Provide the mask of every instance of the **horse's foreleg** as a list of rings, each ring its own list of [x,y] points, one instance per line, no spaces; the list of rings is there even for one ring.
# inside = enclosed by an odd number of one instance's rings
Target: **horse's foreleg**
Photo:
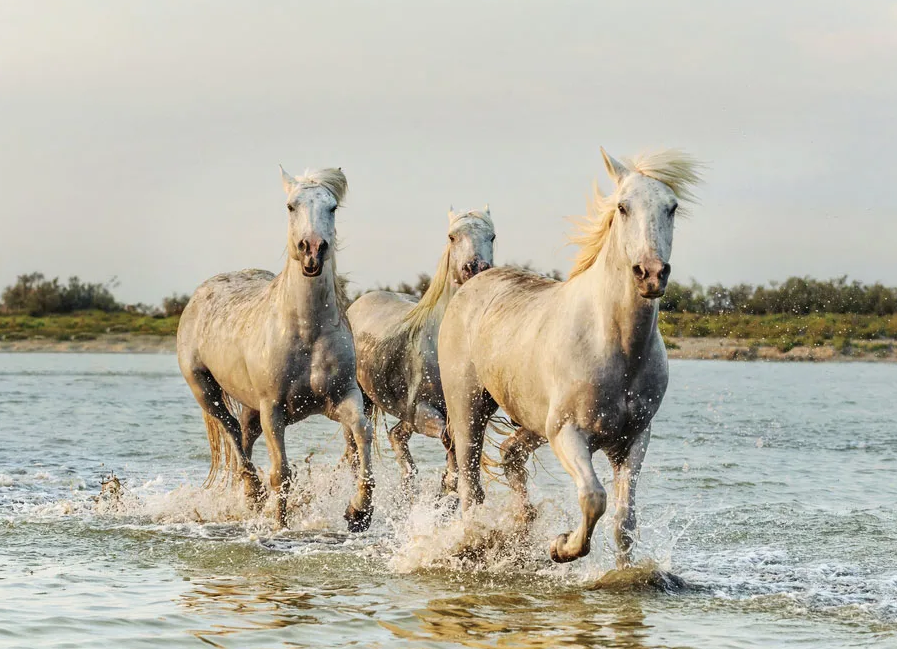
[[[535,508],[529,503],[526,484],[527,480],[526,464],[531,454],[547,441],[541,436],[529,430],[519,428],[504,441],[500,447],[501,461],[505,476],[512,490],[516,496],[516,503],[524,520],[528,523],[533,521],[536,516]]]
[[[289,485],[290,473],[284,442],[286,422],[285,410],[282,404],[263,401],[260,412],[261,427],[265,435],[270,461],[270,484],[275,498],[276,518],[279,525],[286,527],[286,498]]]
[[[357,389],[351,391],[333,410],[332,417],[351,430],[357,450],[359,469],[357,473],[358,489],[346,510],[345,517],[350,531],[357,532],[364,531],[369,527],[373,511],[372,499],[374,484],[371,456],[371,447],[374,431],[369,419],[365,414],[361,391]]]
[[[571,424],[566,424],[548,441],[566,471],[571,475],[577,488],[582,517],[581,523],[575,531],[559,535],[550,545],[550,557],[556,562],[568,562],[587,555],[590,550],[591,535],[597,522],[606,509],[606,493],[595,473],[591,460],[591,451],[589,447],[587,434]]]
[[[343,424],[342,428],[346,444],[346,448],[340,461],[348,462],[353,471],[353,475],[358,476],[359,462],[358,449],[355,440],[354,434],[351,427]],[[374,404],[367,395],[362,391],[364,414],[370,420],[372,420],[374,409]],[[374,434],[377,434],[375,429]]]
[[[358,476],[359,462],[358,449],[356,445],[353,432],[351,428],[345,425],[342,425],[342,429],[344,436],[346,447],[342,456],[340,462],[346,462],[352,467],[353,475]]]
[[[614,474],[614,486],[616,505],[616,510],[614,519],[617,550],[616,564],[619,569],[632,566],[632,553],[636,540],[636,526],[635,499],[636,487],[643,460],[646,454],[650,436],[650,427],[635,437],[626,454],[612,462]]]

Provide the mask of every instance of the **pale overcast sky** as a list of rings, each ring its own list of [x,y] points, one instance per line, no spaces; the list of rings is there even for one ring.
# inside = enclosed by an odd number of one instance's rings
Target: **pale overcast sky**
[[[497,230],[497,262],[530,260],[539,267],[569,269],[565,215],[582,213],[593,178],[606,183],[598,146],[619,157],[666,145],[685,149],[710,165],[694,216],[678,223],[672,262],[674,280],[766,282],[792,275],[837,276],[897,284],[897,124],[897,9],[893,2],[594,2],[417,2],[162,2],[18,2],[6,0],[0,11],[0,286],[28,271],[100,281],[118,275],[120,299],[157,303],[171,291],[188,292],[214,273],[247,267],[282,268],[287,218],[277,164],[297,174],[309,167],[342,166],[350,182],[348,206],[338,213],[339,264],[360,288],[413,278],[418,271],[432,272],[445,240],[447,207],[472,208],[489,201]]]

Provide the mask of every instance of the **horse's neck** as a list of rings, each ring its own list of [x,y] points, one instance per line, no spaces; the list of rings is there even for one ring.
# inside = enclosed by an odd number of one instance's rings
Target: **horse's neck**
[[[278,305],[277,311],[280,316],[286,318],[288,325],[297,326],[301,336],[315,335],[323,329],[333,327],[339,323],[340,313],[335,283],[336,279],[332,261],[325,260],[321,275],[317,277],[306,277],[302,272],[300,264],[289,257],[284,270],[276,280],[274,292]]]
[[[641,358],[645,349],[652,341],[657,332],[657,325],[659,305],[657,300],[647,300],[639,294],[632,279],[632,271],[627,258],[611,239],[597,258],[594,264],[579,276],[583,286],[575,291],[575,299],[580,300],[583,307],[592,311],[596,320],[601,322],[605,329],[617,333],[624,353],[631,358]]]

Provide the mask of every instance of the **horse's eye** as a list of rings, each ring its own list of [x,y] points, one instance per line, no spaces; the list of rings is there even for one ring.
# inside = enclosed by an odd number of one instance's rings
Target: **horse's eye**
[[[623,203],[619,203],[617,207],[617,208],[619,212],[622,216],[626,216],[627,215],[627,211],[626,207]]]
[[[675,204],[670,208],[669,212],[669,216],[672,217],[674,216],[677,210],[679,204]]]
[[[289,212],[295,212],[296,209],[294,205],[292,204],[288,204],[287,207]]]
[[[494,242],[497,235],[493,234],[490,239],[491,242]]]
[[[448,235],[450,241],[453,242],[455,242],[455,235],[451,234]]]

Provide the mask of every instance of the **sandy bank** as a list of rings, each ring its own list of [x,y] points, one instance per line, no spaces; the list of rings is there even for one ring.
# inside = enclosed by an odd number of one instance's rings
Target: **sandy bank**
[[[797,346],[785,352],[771,346],[760,346],[749,340],[704,337],[700,338],[667,338],[669,358],[677,359],[751,360],[774,361],[897,361],[897,341],[857,342],[845,352],[840,352],[830,344],[818,347]],[[69,341],[46,338],[0,341],[0,352],[89,353],[175,353],[175,336],[160,336],[129,334],[103,334],[92,340],[77,340]]]
[[[33,352],[56,353],[172,353],[176,351],[175,336],[163,336],[128,334],[102,334],[91,340],[61,340],[46,338],[33,338],[21,340],[0,340],[0,352]]]

